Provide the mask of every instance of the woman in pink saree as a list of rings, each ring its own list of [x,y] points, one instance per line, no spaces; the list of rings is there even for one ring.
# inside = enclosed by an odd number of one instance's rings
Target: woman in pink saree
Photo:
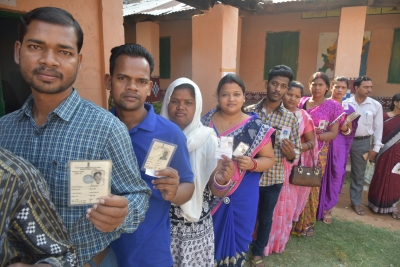
[[[284,163],[285,173],[284,182],[273,215],[273,221],[267,247],[264,250],[264,255],[267,256],[273,252],[282,254],[289,239],[293,221],[297,221],[307,202],[308,197],[310,193],[311,187],[293,185],[289,183],[289,178],[293,165],[298,165],[298,160],[292,164],[288,163],[285,159]],[[310,150],[313,149],[314,159],[316,163],[318,150],[316,146],[317,143],[314,124],[310,116],[305,110],[298,109],[297,107],[304,94],[304,88],[301,83],[294,81],[290,85],[288,90],[283,99],[283,104],[287,109],[295,114],[299,122],[299,132],[301,137],[302,147],[301,162],[302,166],[312,167],[312,158]]]

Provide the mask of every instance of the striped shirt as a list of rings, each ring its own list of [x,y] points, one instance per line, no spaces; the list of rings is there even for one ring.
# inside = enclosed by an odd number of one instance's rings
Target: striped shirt
[[[103,250],[123,233],[133,233],[143,219],[148,208],[148,201],[151,191],[141,177],[136,158],[131,146],[131,142],[125,125],[109,112],[87,100],[82,99],[74,89],[70,96],[48,115],[46,123],[38,128],[32,114],[33,96],[30,96],[21,109],[5,116],[0,119],[0,146],[9,150],[31,162],[43,175],[49,187],[52,200],[61,216],[78,251],[78,265],[83,265],[99,252]],[[111,192],[112,194],[125,196],[128,200],[129,213],[125,219],[124,223],[113,232],[104,233],[96,229],[92,223],[86,218],[86,210],[92,206],[68,206],[69,181],[68,176],[68,164],[69,160],[113,160]]]
[[[291,132],[289,138],[295,146],[294,150],[296,154],[295,159],[299,157],[301,149],[301,141],[299,133],[299,126],[298,121],[295,115],[284,107],[283,103],[276,109],[267,114],[263,106],[265,99],[264,97],[261,101],[256,104],[246,107],[245,110],[247,112],[253,112],[259,115],[262,121],[268,125],[276,130],[275,135],[274,154],[276,161],[274,165],[268,170],[262,173],[260,181],[260,186],[268,186],[276,184],[281,184],[284,180],[284,171],[283,162],[284,156],[281,151],[281,141],[279,137],[281,133],[282,127],[286,126],[291,128]]]
[[[23,262],[31,264],[39,263],[46,263],[50,264],[54,267],[72,267],[77,266],[76,259],[76,251],[64,225],[61,218],[58,214],[50,198],[45,181],[37,169],[31,164],[23,159],[0,147],[0,238],[0,267],[8,266],[10,263]]]

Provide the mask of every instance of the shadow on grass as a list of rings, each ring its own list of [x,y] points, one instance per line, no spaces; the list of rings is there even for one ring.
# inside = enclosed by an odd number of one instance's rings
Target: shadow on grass
[[[292,235],[288,243],[285,251],[281,254],[272,254],[264,259],[265,266],[284,267],[295,267],[346,266],[369,266],[377,267],[386,266],[391,267],[400,266],[400,255],[399,251],[400,243],[400,233],[367,225],[357,222],[341,221],[335,218],[332,224],[327,225],[319,221],[315,228],[315,232],[313,237],[297,237]]]

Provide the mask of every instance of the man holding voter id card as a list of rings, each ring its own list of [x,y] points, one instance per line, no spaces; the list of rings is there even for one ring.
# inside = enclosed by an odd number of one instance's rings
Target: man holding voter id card
[[[293,79],[293,73],[291,69],[284,65],[278,65],[270,70],[266,83],[267,97],[262,99],[259,103],[249,106],[244,110],[247,112],[254,112],[258,114],[262,121],[276,130],[274,146],[274,153],[276,160],[275,165],[271,168],[263,173],[260,180],[258,215],[258,224],[257,235],[252,245],[253,262],[257,265],[261,264],[263,255],[264,248],[267,246],[271,229],[273,213],[281,190],[284,179],[284,174],[283,159],[292,162],[300,156],[301,145],[298,120],[295,115],[283,106],[282,99],[286,93],[290,83]]]
[[[150,206],[143,221],[136,232],[123,235],[110,245],[116,254],[119,266],[129,267],[140,266],[172,266],[173,262],[170,247],[171,242],[169,213],[171,204],[182,205],[190,199],[194,191],[193,176],[185,135],[176,124],[154,113],[153,105],[145,104],[146,97],[150,95],[153,84],[150,79],[154,66],[154,60],[151,54],[144,48],[137,44],[125,44],[112,49],[110,60],[110,73],[105,76],[106,87],[114,101],[115,105],[111,112],[127,126],[135,154],[138,160],[142,178],[152,189],[152,195],[150,199]]]
[[[130,147],[129,137],[123,124],[108,112],[89,101],[82,99],[73,85],[81,68],[82,56],[80,52],[83,42],[83,32],[77,21],[67,11],[53,7],[36,8],[21,17],[19,28],[19,38],[15,45],[14,61],[18,64],[24,80],[30,85],[32,94],[19,110],[0,118],[0,146],[29,161],[42,173],[48,185],[52,201],[61,217],[78,252],[78,266],[115,266],[115,256],[108,247],[111,242],[122,234],[134,232],[143,218],[148,207],[149,189],[140,176],[135,156]],[[37,245],[44,246],[50,243],[46,237],[38,235]],[[102,174],[98,185],[96,181],[99,176],[98,171]]]

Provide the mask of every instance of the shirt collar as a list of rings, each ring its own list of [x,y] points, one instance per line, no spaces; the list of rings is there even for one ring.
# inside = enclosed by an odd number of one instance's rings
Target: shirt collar
[[[157,118],[157,115],[155,114],[153,106],[149,104],[145,103],[144,106],[144,107],[148,112],[147,116],[144,119],[141,123],[130,130],[129,129],[130,134],[132,132],[136,132],[139,128],[150,132],[154,132]],[[115,107],[111,110],[112,114],[114,114],[116,117],[116,109]]]
[[[361,105],[366,104],[371,104],[373,103],[371,98],[369,97],[367,97]],[[356,103],[358,106],[357,100],[356,102],[355,96],[351,97],[351,99],[350,97],[349,102]]]
[[[62,119],[69,122],[74,112],[80,104],[81,99],[79,95],[76,91],[77,90],[73,88],[73,90],[71,94],[55,109],[51,112],[49,113],[48,118],[50,118],[52,114],[55,114]],[[31,94],[21,108],[21,115],[20,119],[22,119],[24,114],[29,117],[33,117],[32,109],[34,101],[34,99],[33,94]]]
[[[264,103],[266,99],[267,98],[264,98],[261,100],[255,105],[254,110],[257,111],[261,112],[262,111],[264,107]],[[282,100],[281,103],[274,111],[277,111],[281,113],[282,115],[284,112],[284,106]]]

